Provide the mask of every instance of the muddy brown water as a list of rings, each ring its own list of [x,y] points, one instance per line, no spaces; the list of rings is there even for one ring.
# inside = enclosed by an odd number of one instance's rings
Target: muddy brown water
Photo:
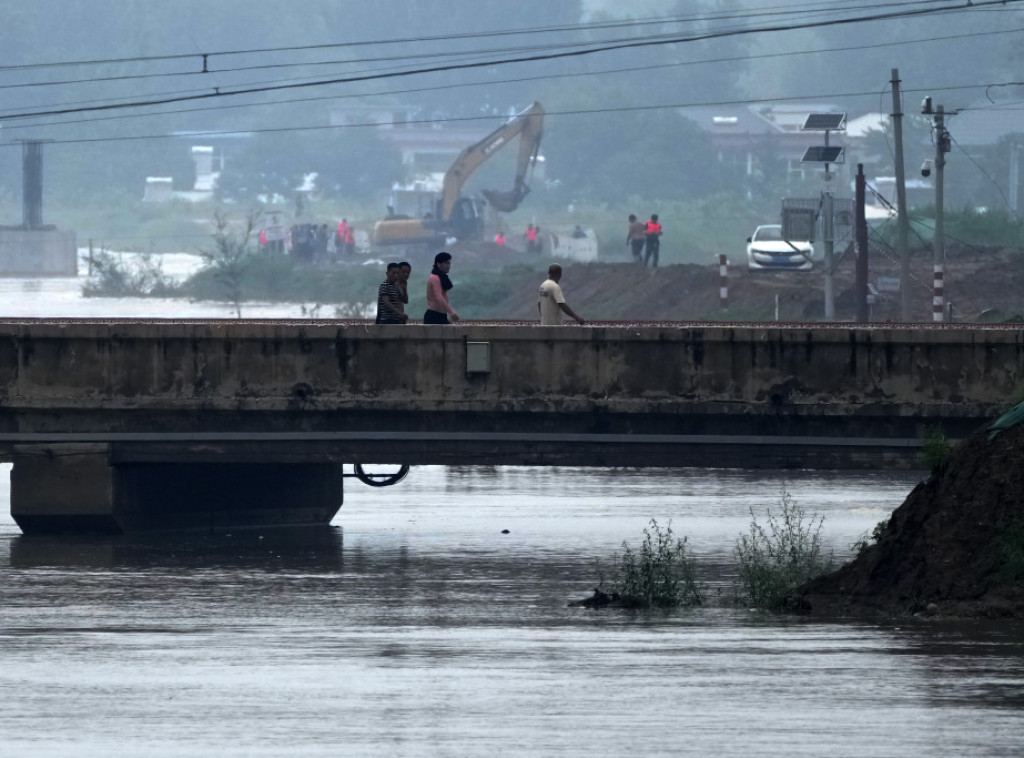
[[[506,468],[415,468],[401,485],[377,490],[349,481],[345,504],[331,528],[280,535],[263,533],[118,538],[25,538],[10,519],[6,465],[0,471],[0,754],[6,756],[480,756],[670,756],[1016,756],[1024,752],[1024,632],[1020,625],[912,620],[895,623],[823,622],[771,615],[731,605],[731,548],[755,512],[777,504],[783,484],[802,508],[825,515],[823,535],[842,560],[850,544],[895,508],[918,479],[913,474]],[[687,537],[708,578],[712,603],[706,608],[666,612],[586,611],[566,606],[587,595],[627,541],[635,546],[652,516]]]

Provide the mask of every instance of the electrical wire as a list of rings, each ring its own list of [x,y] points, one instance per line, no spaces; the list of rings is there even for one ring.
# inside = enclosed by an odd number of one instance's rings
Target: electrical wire
[[[683,110],[690,108],[717,106],[748,105],[764,103],[822,100],[842,98],[875,97],[878,91],[861,91],[857,92],[839,92],[757,98],[598,108],[551,110],[546,111],[546,117],[656,111],[663,110]],[[275,127],[255,129],[208,130],[189,132],[192,137],[240,135],[378,127],[387,125],[380,122],[362,122],[358,123]],[[155,139],[180,138],[181,134],[171,133],[84,138],[46,139],[47,144],[72,144],[133,141]],[[481,121],[508,120],[505,116],[487,114],[474,116],[415,119],[404,121],[404,125],[453,123]],[[943,90],[979,89],[990,85],[984,83],[966,85],[947,85],[904,89],[903,92],[931,92]],[[20,142],[0,143],[0,147],[21,146]]]
[[[303,51],[428,42],[448,42],[461,39],[478,39],[518,35],[531,35],[572,31],[591,31],[597,29],[630,28],[700,21],[771,17],[813,12],[836,12],[877,8],[913,8],[921,6],[943,6],[936,8],[919,9],[907,15],[918,15],[922,12],[931,13],[957,9],[978,8],[994,4],[990,2],[974,3],[970,0],[921,0],[909,0],[904,2],[890,3],[885,2],[865,6],[864,2],[839,6],[828,3],[809,3],[802,6],[775,5],[766,10],[786,9],[768,14],[756,8],[742,13],[723,12],[692,16],[670,17],[661,16],[630,20],[593,22],[581,24],[457,33],[453,34],[289,46],[210,51],[205,53],[178,53],[161,55],[20,64],[0,67],[0,71],[43,69],[62,67],[184,60],[200,58],[206,62],[213,57],[217,57]],[[999,4],[1012,3],[1018,0],[999,0]]]
[[[817,28],[945,13],[953,9],[918,8],[910,10],[782,26],[749,28],[664,39],[649,39],[597,46],[582,50],[571,50],[484,62],[459,63],[427,67],[399,72],[353,76],[312,82],[250,88],[225,92],[219,91],[164,99],[41,111],[21,115],[36,116],[62,115],[72,113],[169,104],[170,103],[306,87],[355,82],[500,65],[546,61],[576,57],[611,51],[701,41],[739,35]],[[1023,0],[968,0],[969,8],[974,9],[994,4],[1018,3]],[[0,117],[1,121],[10,117]]]
[[[546,110],[545,117],[670,110],[710,106],[745,105],[762,103],[785,102],[875,96],[875,91],[821,93],[810,95],[785,96],[766,98],[711,101],[684,103],[560,110]],[[244,135],[304,131],[317,131],[341,129],[378,127],[385,125],[379,122],[363,122],[357,123],[279,127],[251,129],[212,130],[189,132],[192,137],[211,136]],[[116,141],[121,142],[153,139],[178,138],[179,134],[160,134],[64,139],[48,139],[46,144],[78,144]],[[504,120],[508,117],[489,114],[473,116],[405,120],[404,125],[451,123]],[[949,89],[985,87],[985,83],[944,88]],[[0,143],[0,147],[20,146],[21,142],[11,143]],[[935,91],[937,87],[906,90],[909,91]]]
[[[58,121],[6,124],[5,129],[30,128],[170,115],[199,112],[258,107],[268,107],[318,101],[405,94],[480,86],[486,86],[542,80],[609,75],[715,63],[747,61],[899,46],[918,43],[935,42],[1024,32],[1024,28],[1011,29],[882,43],[872,45],[817,49],[675,62],[671,63],[600,70],[462,83],[368,93],[355,93],[238,104],[225,104],[205,107],[155,111],[148,113],[130,114]],[[891,154],[893,149],[886,139]],[[889,89],[887,84],[881,96]]]

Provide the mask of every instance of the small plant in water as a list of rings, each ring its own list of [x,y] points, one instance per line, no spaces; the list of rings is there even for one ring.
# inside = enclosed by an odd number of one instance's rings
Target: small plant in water
[[[659,607],[696,606],[703,604],[705,597],[704,588],[697,575],[695,563],[688,551],[686,538],[676,538],[669,523],[664,529],[653,518],[644,530],[642,543],[636,551],[623,541],[623,551],[613,583],[613,592],[618,594],[621,604],[627,607]]]
[[[741,535],[734,549],[738,567],[736,601],[771,610],[781,610],[787,597],[800,585],[828,571],[831,566],[831,556],[823,556],[820,534],[824,519],[822,516],[806,516],[783,486],[780,498],[780,512],[774,513],[768,508],[766,522],[763,526],[751,511],[752,521],[749,532]]]

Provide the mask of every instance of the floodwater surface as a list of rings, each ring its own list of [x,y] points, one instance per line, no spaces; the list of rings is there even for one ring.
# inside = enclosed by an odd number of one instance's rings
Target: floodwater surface
[[[347,479],[346,503],[331,527],[285,534],[257,532],[114,538],[26,538],[9,517],[8,466],[0,471],[0,754],[6,756],[484,756],[1017,756],[1024,753],[1024,633],[1019,625],[974,622],[826,623],[767,614],[732,604],[732,546],[755,514],[778,505],[782,486],[805,511],[825,516],[822,535],[839,560],[903,499],[917,480],[914,475],[747,472],[740,471],[421,467],[394,488],[373,489]],[[711,602],[706,608],[643,612],[569,608],[568,602],[588,596],[619,555],[623,539],[636,546],[651,517],[687,539],[709,582]]]

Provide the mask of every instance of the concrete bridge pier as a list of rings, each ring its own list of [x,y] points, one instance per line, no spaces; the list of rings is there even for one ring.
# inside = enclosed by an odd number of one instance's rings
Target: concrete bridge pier
[[[16,445],[11,476],[11,515],[25,534],[110,533],[179,529],[215,530],[328,524],[343,504],[343,465],[332,462],[116,462],[109,444],[80,444]]]

